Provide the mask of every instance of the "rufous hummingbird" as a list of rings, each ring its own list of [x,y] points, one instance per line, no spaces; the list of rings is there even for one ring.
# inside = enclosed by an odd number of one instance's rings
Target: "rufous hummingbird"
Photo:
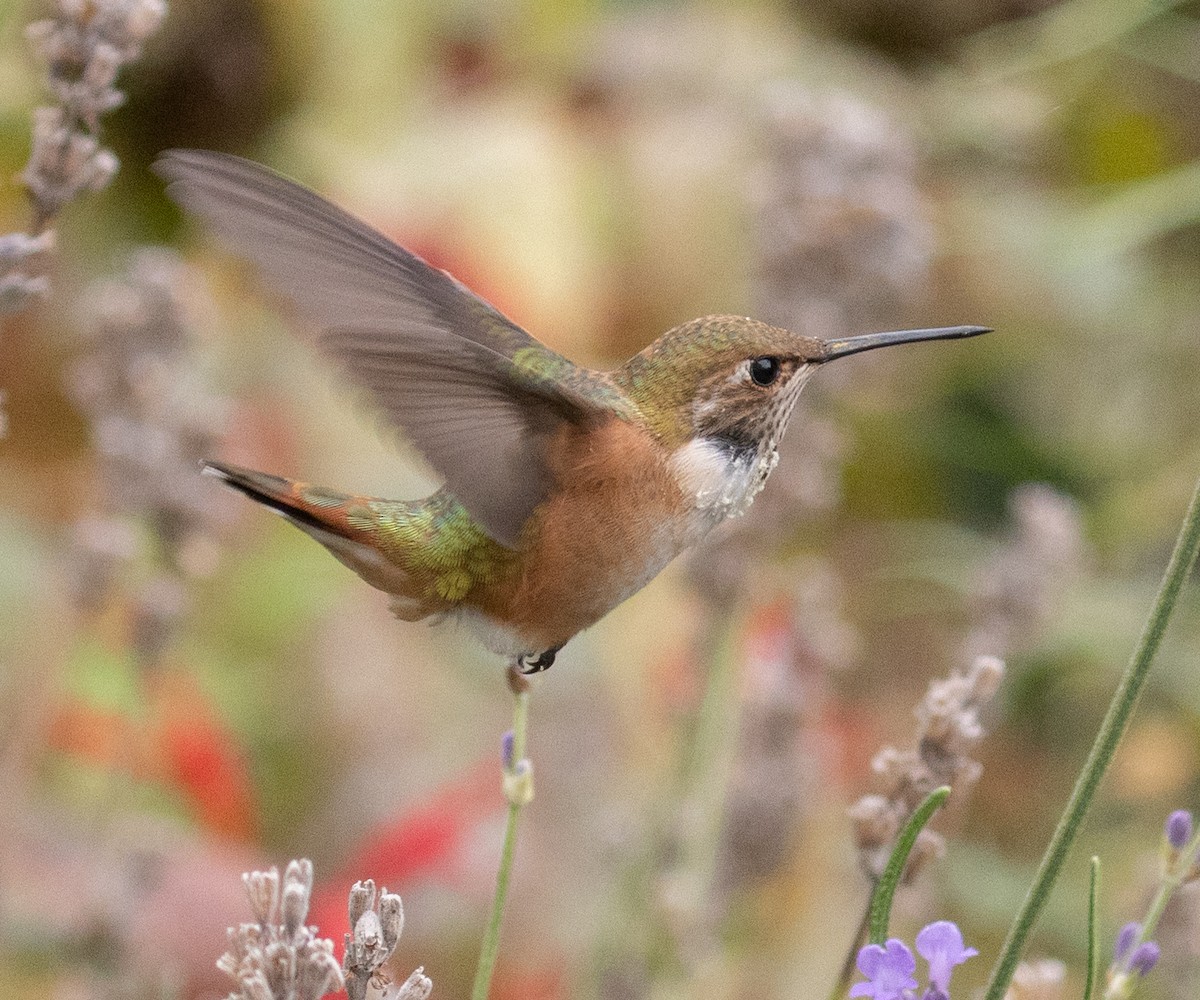
[[[676,326],[614,371],[602,372],[579,366],[544,346],[461,284],[318,195],[252,162],[211,151],[171,151],[155,164],[175,201],[205,219],[232,251],[249,259],[318,332],[315,344],[410,439],[445,480],[445,486],[422,500],[403,501],[348,494],[212,461],[203,470],[287,518],[370,584],[390,595],[392,612],[407,622],[456,613],[476,626],[485,645],[530,673],[548,668],[564,644],[649,582],[679,553],[703,539],[717,524],[746,510],[778,461],[777,448],[802,387],[819,366],[846,355],[912,341],[966,337],[988,332],[979,326],[911,330],[820,340],[738,316],[709,316]]]

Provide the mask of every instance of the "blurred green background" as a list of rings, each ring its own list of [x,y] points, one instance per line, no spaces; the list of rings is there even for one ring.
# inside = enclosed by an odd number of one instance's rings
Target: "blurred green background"
[[[112,185],[63,213],[48,302],[4,320],[0,356],[7,434],[0,442],[0,690],[3,696],[0,988],[13,997],[219,996],[230,988],[213,968],[227,925],[248,918],[238,875],[247,867],[311,856],[319,882],[313,920],[336,939],[350,881],[373,876],[404,896],[408,920],[396,971],[423,964],[442,998],[466,995],[492,887],[503,818],[497,753],[510,710],[499,663],[456,629],[394,622],[385,601],[293,529],[193,474],[202,454],[356,492],[418,497],[435,481],[406,447],[393,448],[289,331],[279,305],[166,200],[149,163],[178,145],[236,151],[302,180],[455,275],[555,349],[595,366],[615,365],[672,325],[709,312],[744,313],[820,336],[972,322],[997,328],[986,338],[873,354],[841,363],[806,390],[777,470],[753,511],[569,645],[534,693],[530,742],[538,796],[526,814],[493,998],[821,997],[832,984],[867,897],[844,810],[872,785],[873,753],[911,740],[911,709],[930,682],[988,652],[1008,660],[1006,684],[985,713],[981,780],[937,821],[949,850],[898,902],[897,931],[955,918],[982,955],[957,974],[963,995],[984,978],[1138,633],[1200,463],[1200,11],[1194,3],[1011,0],[676,3],[511,0],[394,4],[301,0],[171,0],[165,27],[121,78],[129,100],[105,119],[102,134],[123,165]],[[1188,593],[1126,742],[1036,938],[1034,952],[1065,960],[1074,990],[1083,964],[1086,857],[1103,856],[1106,935],[1145,906],[1163,816],[1197,803],[1200,609]],[[47,98],[21,33],[41,5],[0,4],[0,177],[16,178],[29,154],[29,111]],[[1147,997],[1194,997],[1200,975],[1200,905],[1193,887],[1172,904]],[[728,645],[737,678],[714,742],[696,734],[706,675]],[[120,347],[146,309],[147,281],[185,320],[169,342]],[[678,847],[706,820],[721,830],[709,870],[679,873]],[[0,232],[27,225],[26,198],[16,181],[0,186]],[[183,258],[139,257],[142,244],[173,246]],[[89,391],[115,371],[125,396]]]

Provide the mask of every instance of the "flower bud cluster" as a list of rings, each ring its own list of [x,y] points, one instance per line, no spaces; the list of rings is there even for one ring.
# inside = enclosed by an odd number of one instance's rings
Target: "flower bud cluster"
[[[996,657],[978,656],[969,670],[932,683],[915,712],[918,723],[915,745],[904,751],[888,745],[877,754],[872,765],[881,786],[880,793],[864,796],[849,809],[861,865],[872,880],[879,877],[887,861],[895,838],[912,813],[930,792],[945,784],[961,791],[979,778],[980,766],[969,754],[983,734],[978,715],[980,708],[994,697],[1004,676],[1004,663]],[[913,849],[904,879],[911,881],[923,866],[940,855],[944,848],[941,836],[923,829]]]
[[[1113,961],[1108,970],[1108,984],[1105,994],[1106,1000],[1121,1000],[1132,995],[1137,981],[1149,974],[1160,958],[1160,946],[1152,940],[1144,940],[1143,926],[1136,922],[1129,922],[1120,929],[1114,942]]]
[[[238,986],[226,1000],[316,1000],[343,985],[342,971],[334,955],[332,941],[316,937],[315,929],[304,925],[312,890],[312,866],[309,860],[290,861],[281,880],[277,868],[247,873],[243,877],[255,922],[229,929],[227,952],[217,961],[217,967],[234,979]]]
[[[106,187],[120,165],[115,155],[99,143],[99,116],[121,104],[125,95],[114,86],[120,68],[140,55],[142,45],[158,28],[166,12],[165,0],[57,0],[55,16],[29,24],[27,35],[34,50],[47,66],[46,86],[58,103],[34,110],[30,159],[20,176],[33,202],[34,217],[30,234],[16,233],[0,237],[0,315],[16,312],[49,291],[48,279],[32,267],[53,244],[53,234],[47,229],[65,205],[82,193]]]
[[[72,589],[79,607],[86,612],[102,606],[118,573],[147,547],[160,557],[155,574],[139,581],[134,599],[133,645],[143,663],[154,664],[169,644],[187,604],[187,579],[205,574],[215,566],[220,519],[225,509],[206,497],[196,472],[197,462],[213,452],[223,424],[224,401],[211,395],[198,377],[185,298],[195,284],[189,270],[169,250],[145,249],[134,256],[128,275],[95,284],[84,297],[87,306],[85,347],[67,373],[67,392],[89,423],[100,475],[96,507],[77,524],[70,559]]]
[[[349,918],[353,933],[346,935],[343,965],[345,987],[349,1000],[365,1000],[369,990],[382,1000],[426,1000],[432,989],[432,983],[419,967],[396,989],[381,968],[394,953],[403,929],[404,917],[401,898],[385,889],[377,895],[375,883],[369,879],[353,886],[349,895]]]
[[[57,0],[57,16],[33,23],[26,31],[32,45],[48,67],[47,86],[59,104],[35,111],[32,155],[22,177],[35,203],[38,231],[80,192],[104,188],[116,171],[119,163],[113,153],[100,145],[97,134],[100,116],[121,104],[125,95],[114,86],[120,68],[140,55],[142,45],[158,28],[167,10],[163,0]]]

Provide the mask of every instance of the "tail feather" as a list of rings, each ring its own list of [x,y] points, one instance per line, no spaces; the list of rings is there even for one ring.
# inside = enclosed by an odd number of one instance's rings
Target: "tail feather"
[[[371,538],[372,506],[378,502],[369,497],[344,494],[221,462],[208,461],[202,464],[202,473],[216,477],[227,485],[281,515],[318,542],[368,583],[400,600],[410,594],[414,581],[404,567],[384,554]],[[418,618],[430,613],[423,602],[413,601],[411,613]]]
[[[275,511],[303,528],[334,532],[340,535],[345,533],[335,518],[320,516],[320,508],[304,498],[300,484],[284,478],[216,461],[204,461],[201,468],[202,474],[214,476],[227,485],[259,503]],[[350,500],[348,496],[338,495],[341,501]]]

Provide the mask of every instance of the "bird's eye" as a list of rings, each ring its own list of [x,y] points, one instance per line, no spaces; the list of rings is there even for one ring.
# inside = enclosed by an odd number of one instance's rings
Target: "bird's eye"
[[[761,356],[750,360],[749,370],[752,381],[757,385],[763,387],[771,385],[777,378],[781,370],[780,359],[774,356]]]

